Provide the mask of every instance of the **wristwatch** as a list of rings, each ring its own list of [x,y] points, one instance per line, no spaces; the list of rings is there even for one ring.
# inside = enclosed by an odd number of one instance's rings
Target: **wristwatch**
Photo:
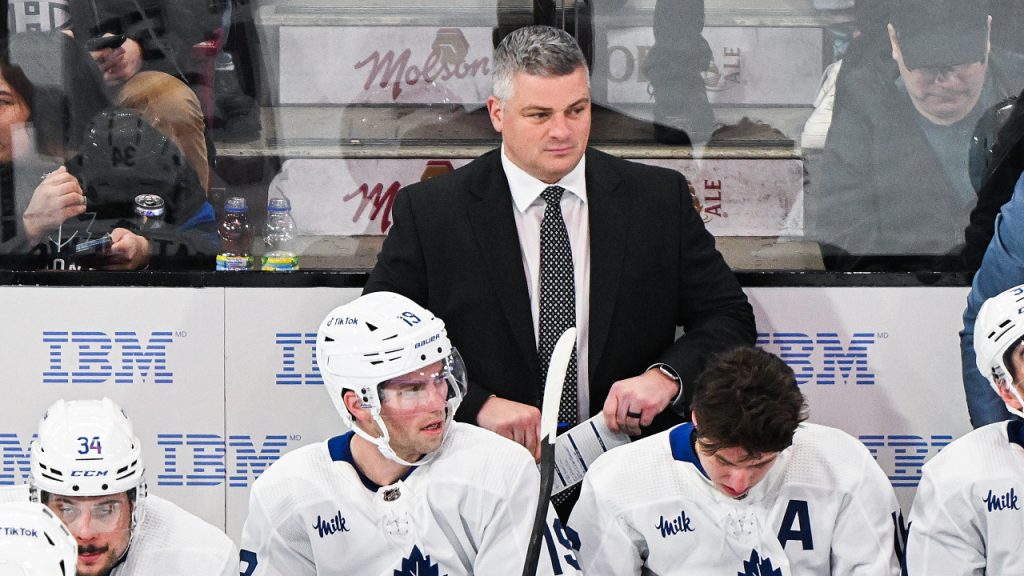
[[[681,381],[681,379],[672,367],[663,363],[657,363],[648,368],[648,370],[656,368],[660,372],[674,381],[679,385],[679,391],[675,399],[671,403],[672,406],[676,406],[683,399],[684,391]]]

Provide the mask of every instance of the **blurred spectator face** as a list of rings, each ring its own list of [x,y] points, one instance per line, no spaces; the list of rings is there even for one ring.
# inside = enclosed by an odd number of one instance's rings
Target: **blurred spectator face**
[[[546,183],[555,183],[575,168],[584,154],[589,138],[591,119],[590,92],[585,68],[581,67],[569,75],[548,77],[519,73],[514,74],[512,96],[503,102],[493,96],[487,101],[493,128],[502,134],[505,153],[512,162],[532,176]]]
[[[962,120],[971,112],[981,97],[988,68],[990,17],[971,0],[962,0],[946,12],[942,6],[915,9],[907,8],[904,13],[895,15],[888,29],[894,59],[911,100],[917,111],[934,124],[949,125]]]
[[[14,156],[12,134],[23,130],[30,114],[29,108],[24,98],[12,86],[2,74],[0,74],[0,162],[11,162]]]

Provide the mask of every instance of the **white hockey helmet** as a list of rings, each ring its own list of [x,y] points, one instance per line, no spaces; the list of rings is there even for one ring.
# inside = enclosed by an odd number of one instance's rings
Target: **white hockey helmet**
[[[108,398],[100,400],[57,401],[49,407],[39,423],[37,439],[32,442],[30,452],[30,481],[33,500],[41,500],[40,491],[67,497],[112,495],[134,490],[132,505],[132,533],[142,518],[144,501],[147,491],[144,463],[141,452],[141,443],[134,433],[131,422],[121,407]]]
[[[440,362],[442,366],[440,373],[447,385],[445,435],[465,394],[467,383],[462,359],[448,338],[443,321],[408,298],[391,292],[378,292],[365,295],[330,312],[322,322],[317,334],[316,355],[318,365],[331,400],[347,426],[363,438],[375,444],[384,456],[403,465],[414,466],[430,461],[428,455],[416,462],[406,462],[397,456],[389,443],[389,433],[380,415],[383,402],[388,400],[381,397],[382,385],[393,379]],[[368,410],[383,435],[375,438],[355,424],[343,401],[343,395],[346,390],[354,391],[361,398],[363,408]]]
[[[1024,284],[1005,291],[985,301],[979,312],[975,323],[974,338],[974,345],[978,370],[987,378],[991,386],[998,393],[1000,380],[1024,407],[1024,400],[1015,385],[1010,354],[1024,338]],[[1024,418],[1024,412],[1007,406],[1008,410]]]
[[[77,547],[75,539],[50,509],[41,504],[33,502],[8,502],[0,505],[0,576],[72,576],[76,575]]]

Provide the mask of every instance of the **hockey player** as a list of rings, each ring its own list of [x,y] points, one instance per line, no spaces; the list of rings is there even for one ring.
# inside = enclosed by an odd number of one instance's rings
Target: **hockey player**
[[[75,576],[76,554],[76,542],[68,530],[48,508],[38,503],[21,501],[0,504],[0,576]]]
[[[907,550],[907,572],[912,576],[940,574],[944,576],[1024,574],[1024,552],[1020,545],[1024,537],[1024,503],[1020,500],[1024,493],[1024,421],[1013,419],[980,427],[949,444],[925,465],[910,516]],[[976,321],[974,344],[977,366],[1012,414],[1024,417],[1021,384],[1024,377],[1024,284],[989,298],[981,307]]]
[[[377,291],[331,311],[319,327],[315,353],[330,399],[351,431],[326,441],[299,448],[276,461],[254,483],[241,543],[242,576],[302,576],[320,574],[357,574],[361,576],[500,576],[521,574],[538,498],[539,473],[528,450],[487,430],[452,421],[465,392],[466,380],[462,360],[448,339],[443,322],[404,296]],[[549,509],[545,548],[538,574],[578,574],[569,533]]]
[[[147,576],[153,574],[164,576],[237,575],[236,548],[224,533],[166,500],[148,493],[140,442],[134,434],[131,422],[120,407],[108,398],[101,400],[69,401],[59,400],[48,408],[39,425],[38,437],[30,447],[30,497],[48,506],[67,526],[78,543],[78,576]]]
[[[860,441],[836,429],[804,422],[807,406],[791,369],[775,356],[755,348],[739,348],[719,356],[696,381],[690,422],[601,455],[584,477],[581,496],[570,518],[570,527],[578,531],[581,543],[578,554],[584,573],[616,576],[643,575],[873,576],[898,575],[900,568],[893,541],[899,516],[897,498],[886,476]]]

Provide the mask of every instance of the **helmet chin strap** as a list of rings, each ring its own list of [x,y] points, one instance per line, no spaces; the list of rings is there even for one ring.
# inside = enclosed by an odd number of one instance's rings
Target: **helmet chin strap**
[[[369,442],[375,445],[380,453],[386,458],[403,466],[414,467],[428,463],[435,457],[437,450],[424,454],[422,458],[415,462],[409,462],[399,457],[390,445],[390,435],[386,426],[379,414],[379,410],[371,409],[371,415],[378,428],[381,432],[381,436],[375,437],[371,435],[359,426],[354,424],[351,429],[358,435]],[[447,434],[447,427],[444,433]]]

